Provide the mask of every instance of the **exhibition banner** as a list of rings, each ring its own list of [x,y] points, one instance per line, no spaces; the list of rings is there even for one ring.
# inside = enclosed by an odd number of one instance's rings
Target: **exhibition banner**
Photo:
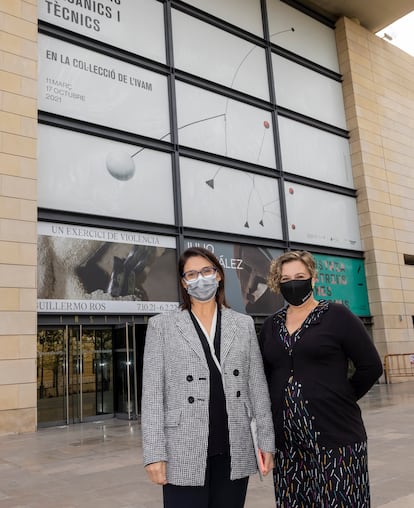
[[[324,299],[344,304],[357,316],[366,317],[370,316],[370,312],[365,272],[364,264],[364,260],[319,254],[314,254],[318,273],[315,285],[315,297],[319,300]]]
[[[270,112],[218,94],[176,80],[176,90],[179,143],[183,145],[256,164],[276,169],[275,149],[272,124],[272,117]]]
[[[352,250],[362,250],[356,199],[352,196],[342,195],[332,192],[299,184],[285,180],[285,190],[289,236],[289,241]]]
[[[178,291],[176,271],[176,247],[175,238],[145,233],[97,228],[48,222],[40,222],[38,228],[38,313],[105,314],[113,313],[152,314],[176,309],[178,303]]]
[[[162,2],[150,0],[63,0],[59,2],[48,0],[37,0],[39,19],[79,34],[111,45],[164,63],[165,59],[165,43],[163,6]]]
[[[184,226],[232,233],[274,239],[281,239],[283,235],[282,231],[279,196],[278,180],[273,178],[191,159],[184,157],[180,157],[180,175],[182,190],[182,202]]]
[[[174,224],[173,184],[170,154],[65,129],[39,124],[38,129],[38,206],[43,208],[125,219],[153,222],[164,224]]]
[[[38,106],[40,110],[121,130],[169,141],[169,114],[167,80],[165,76],[69,43],[39,34],[38,39],[39,57]]]
[[[174,64],[176,68],[204,78],[211,81],[265,100],[269,100],[269,88],[267,79],[266,52],[263,48],[248,41],[177,10],[172,9],[172,24],[174,40]]]
[[[231,308],[237,311],[253,315],[269,315],[284,306],[283,296],[272,293],[267,285],[267,277],[271,261],[283,252],[279,249],[267,248],[254,245],[227,243],[202,239],[186,238],[185,243],[185,248],[194,247],[204,247],[215,254],[224,270],[225,278],[226,299]]]

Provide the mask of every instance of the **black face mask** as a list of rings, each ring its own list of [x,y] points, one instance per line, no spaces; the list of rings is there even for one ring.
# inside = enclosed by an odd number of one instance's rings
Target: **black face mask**
[[[306,302],[311,296],[313,292],[312,283],[312,278],[301,280],[291,280],[280,284],[280,291],[282,295],[288,303],[295,306],[299,306]]]

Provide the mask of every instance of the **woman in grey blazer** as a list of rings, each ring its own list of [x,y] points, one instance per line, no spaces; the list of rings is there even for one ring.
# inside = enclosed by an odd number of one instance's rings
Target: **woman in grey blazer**
[[[268,390],[253,321],[250,317],[231,310],[225,301],[224,288],[224,272],[217,258],[208,250],[201,248],[186,249],[179,262],[183,303],[180,309],[174,312],[153,317],[149,320],[144,355],[142,408],[142,426],[144,465],[152,482],[163,485],[164,508],[243,508],[249,475],[258,471],[250,424],[252,417],[256,419],[261,472],[265,476],[273,467],[274,435]]]

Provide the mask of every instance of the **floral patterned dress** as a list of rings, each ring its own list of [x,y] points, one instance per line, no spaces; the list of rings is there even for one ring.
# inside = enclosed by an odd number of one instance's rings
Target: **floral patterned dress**
[[[318,445],[318,433],[313,426],[314,418],[309,412],[307,400],[303,397],[302,386],[291,376],[285,389],[283,416],[283,422],[286,446],[284,450],[278,450],[275,458],[274,481],[277,508],[370,508],[370,498],[367,459],[367,441],[332,449]],[[286,327],[286,309],[276,315],[277,328],[280,332],[279,340],[283,341],[285,347],[289,350],[301,339],[304,332],[314,320],[318,320],[328,307],[328,303],[322,301],[308,316],[299,329],[290,335]]]

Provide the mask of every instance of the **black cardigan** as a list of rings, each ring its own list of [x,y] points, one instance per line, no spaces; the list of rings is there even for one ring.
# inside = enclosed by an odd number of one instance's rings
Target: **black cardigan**
[[[367,392],[382,374],[382,363],[373,343],[360,320],[343,305],[329,302],[327,310],[307,328],[302,329],[300,338],[290,351],[283,343],[276,322],[277,313],[267,318],[262,328],[259,339],[270,392],[277,447],[282,450],[284,444],[283,421],[283,409],[284,391],[288,380],[291,376],[302,385],[302,392],[318,436],[318,443],[322,446],[333,448],[366,440],[366,434],[357,400]],[[348,379],[348,359],[351,359],[355,367],[355,373]]]

